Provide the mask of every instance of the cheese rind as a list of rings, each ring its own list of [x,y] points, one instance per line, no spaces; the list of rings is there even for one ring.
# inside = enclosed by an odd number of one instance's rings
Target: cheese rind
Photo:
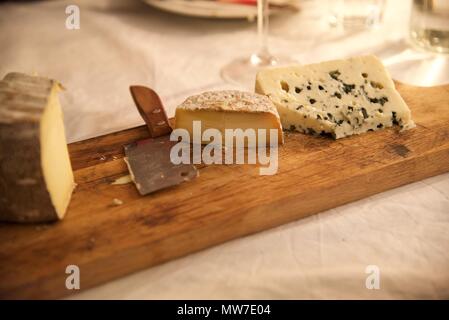
[[[277,107],[284,129],[313,134],[331,135],[336,139],[355,134],[378,130],[396,125],[406,129],[414,127],[409,108],[396,90],[393,81],[379,59],[374,56],[364,56],[341,60],[337,60],[303,66],[296,66],[266,69],[259,72],[256,78],[256,92],[268,96]]]
[[[175,127],[185,129],[189,132],[191,138],[193,135],[193,121],[201,121],[201,136],[205,130],[212,128],[217,129],[221,132],[224,144],[225,129],[253,129],[257,130],[262,129],[266,129],[266,144],[271,146],[270,135],[270,129],[277,129],[277,143],[283,143],[283,134],[281,125],[279,115],[273,103],[265,96],[253,93],[231,90],[225,91],[212,91],[189,97],[180,105],[176,108]],[[212,142],[202,140],[203,145]]]
[[[60,84],[53,80],[19,73],[9,73],[0,83],[0,164],[0,220],[19,222],[40,222],[58,220],[64,217],[71,195],[75,185],[66,142],[64,128],[62,112],[57,95],[60,89]]]

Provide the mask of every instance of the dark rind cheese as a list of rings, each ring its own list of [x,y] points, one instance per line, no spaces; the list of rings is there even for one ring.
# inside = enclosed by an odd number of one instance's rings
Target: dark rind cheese
[[[59,83],[51,79],[18,73],[9,73],[0,83],[0,221],[25,222],[44,222],[58,220],[64,217],[75,184],[67,147],[62,113],[57,94],[61,87]]]

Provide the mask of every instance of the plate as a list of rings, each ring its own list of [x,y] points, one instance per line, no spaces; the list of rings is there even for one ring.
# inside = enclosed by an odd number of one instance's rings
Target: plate
[[[186,16],[206,18],[229,19],[243,19],[254,20],[257,15],[257,6],[251,4],[251,0],[247,0],[246,4],[225,2],[226,1],[194,0],[187,1],[185,0],[142,0],[147,4],[164,11]],[[270,8],[270,14],[275,14],[288,8],[293,8],[292,3],[294,2],[286,0],[279,4],[277,2],[275,7]]]

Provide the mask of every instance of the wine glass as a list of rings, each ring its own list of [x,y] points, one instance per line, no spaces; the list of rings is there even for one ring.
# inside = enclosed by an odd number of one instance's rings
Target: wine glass
[[[221,69],[221,77],[227,82],[247,88],[253,88],[256,74],[261,68],[266,67],[294,63],[295,61],[286,57],[276,57],[271,54],[268,48],[268,43],[269,11],[268,0],[257,0],[257,17],[258,51],[252,54],[248,57],[241,57],[232,61]]]

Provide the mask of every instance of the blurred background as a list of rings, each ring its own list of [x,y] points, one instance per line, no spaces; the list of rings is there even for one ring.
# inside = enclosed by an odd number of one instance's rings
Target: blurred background
[[[34,72],[57,79],[68,89],[62,96],[68,139],[72,142],[142,124],[127,90],[130,84],[142,84],[153,87],[159,92],[171,117],[177,105],[190,94],[212,89],[235,88],[253,90],[254,68],[244,69],[255,65],[299,63],[304,64],[356,55],[373,54],[380,56],[395,80],[419,86],[430,86],[449,82],[449,0],[274,0],[269,3],[270,15],[264,8],[265,1],[247,0],[100,0],[96,1],[6,1],[0,3],[0,70],[2,76],[10,71]],[[78,21],[74,18],[71,4],[79,9]]]

